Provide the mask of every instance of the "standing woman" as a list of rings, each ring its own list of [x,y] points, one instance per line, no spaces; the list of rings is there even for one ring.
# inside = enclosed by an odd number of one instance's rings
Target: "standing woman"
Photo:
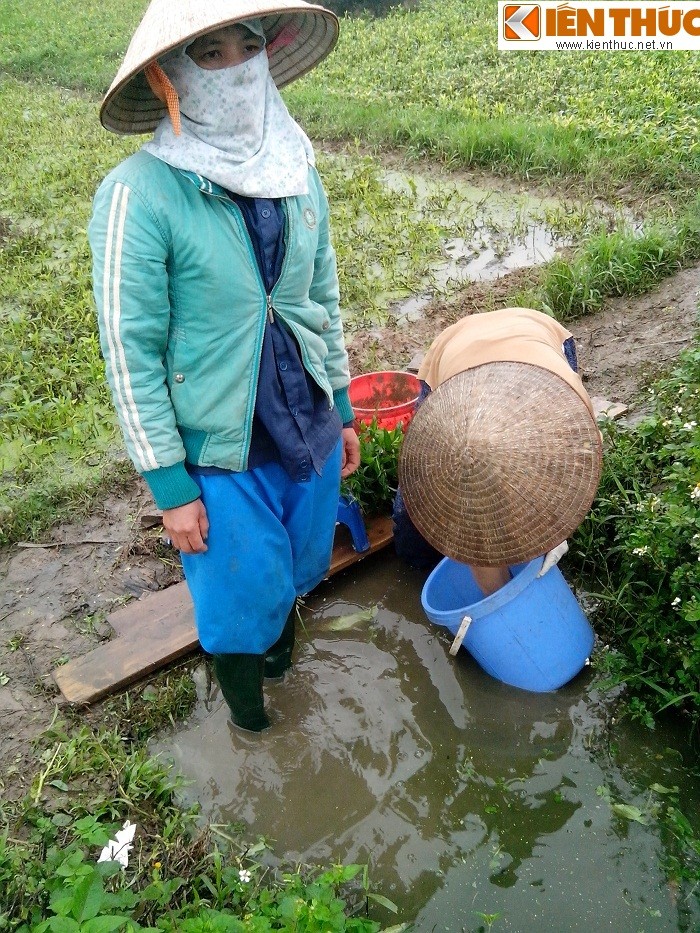
[[[341,322],[335,256],[329,237],[328,207],[309,140],[287,111],[277,88],[306,73],[333,50],[339,26],[332,12],[298,0],[153,0],[136,30],[123,63],[102,104],[101,123],[120,134],[155,132],[151,140],[109,174],[96,193],[89,235],[93,256],[93,280],[106,373],[129,454],[163,512],[163,527],[181,553],[201,646],[214,657],[214,668],[235,725],[258,732],[270,724],[264,707],[263,678],[281,676],[291,665],[296,597],[311,590],[328,574],[341,480],[359,466],[359,449],[348,396],[349,372]]]

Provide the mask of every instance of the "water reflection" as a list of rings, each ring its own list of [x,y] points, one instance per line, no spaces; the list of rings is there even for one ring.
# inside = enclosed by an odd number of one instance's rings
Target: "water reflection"
[[[308,598],[308,617],[293,676],[267,689],[275,719],[273,730],[256,737],[228,729],[226,710],[215,688],[202,687],[202,702],[190,723],[161,745],[195,783],[190,793],[218,823],[244,821],[253,833],[275,840],[276,853],[293,861],[369,861],[375,886],[401,906],[401,920],[417,919],[417,930],[477,930],[478,912],[501,913],[500,929],[586,930],[609,928],[599,917],[608,916],[615,931],[644,929],[650,911],[656,912],[653,929],[679,929],[655,855],[658,840],[648,827],[624,825],[624,838],[607,802],[595,793],[605,783],[625,800],[633,792],[602,743],[610,727],[607,705],[588,691],[585,675],[552,694],[532,694],[510,688],[486,676],[464,651],[454,660],[448,654],[450,636],[426,622],[419,605],[422,574],[406,569],[388,552],[355,567]],[[345,632],[332,632],[329,620],[374,605],[380,608],[374,621]],[[669,767],[663,740],[659,745],[659,766]],[[700,787],[685,783],[691,799],[700,799]],[[642,746],[639,767],[652,756]]]

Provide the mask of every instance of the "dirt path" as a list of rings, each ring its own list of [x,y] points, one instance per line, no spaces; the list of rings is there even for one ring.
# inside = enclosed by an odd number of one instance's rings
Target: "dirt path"
[[[147,493],[136,481],[129,496],[111,498],[88,520],[54,529],[43,547],[14,547],[0,556],[0,756],[6,796],[24,792],[34,772],[32,739],[50,723],[58,697],[51,671],[62,661],[81,655],[111,634],[103,616],[111,609],[146,590],[156,590],[180,578],[178,565],[158,550],[159,531],[148,529],[142,521],[152,507]],[[584,379],[590,393],[628,404],[632,414],[640,411],[640,389],[676,356],[691,338],[696,325],[700,266],[681,272],[638,300],[616,300],[596,315],[581,319],[571,328],[576,337]],[[404,368],[446,325],[473,311],[502,307],[529,274],[522,271],[485,286],[471,286],[449,301],[434,302],[420,321],[399,327],[392,325],[354,336],[349,349],[354,372],[383,368]],[[87,717],[99,717],[99,710],[86,711]]]
[[[34,737],[50,723],[59,696],[51,671],[68,659],[82,655],[112,634],[104,619],[108,611],[148,590],[157,590],[181,578],[177,562],[165,563],[155,556],[160,535],[142,526],[142,518],[154,507],[142,482],[136,480],[129,496],[107,498],[100,510],[85,520],[74,524],[57,526],[45,539],[47,546],[14,546],[0,556],[0,759],[3,763],[2,776],[6,794],[20,792],[34,773],[31,744]]]
[[[581,372],[589,393],[625,403],[633,409],[640,400],[640,390],[669,364],[689,342],[698,322],[698,296],[700,292],[700,265],[680,272],[641,297],[611,300],[599,313],[586,316],[568,325],[576,339]],[[529,269],[503,277],[495,283],[469,286],[449,301],[437,301],[427,308],[421,320],[399,327],[392,325],[373,329],[361,340],[355,339],[350,345],[351,369],[357,372],[367,368],[363,364],[368,358],[374,368],[405,368],[414,355],[425,350],[442,329],[465,315],[508,306],[509,297],[528,284]]]
[[[697,329],[698,319],[698,297],[700,290],[700,266],[680,272],[637,300],[616,299],[601,313],[583,318],[571,327],[576,337],[584,379],[591,395],[602,395],[614,401],[622,401],[634,408],[635,399],[639,402],[640,389],[667,368],[669,364],[688,343]]]

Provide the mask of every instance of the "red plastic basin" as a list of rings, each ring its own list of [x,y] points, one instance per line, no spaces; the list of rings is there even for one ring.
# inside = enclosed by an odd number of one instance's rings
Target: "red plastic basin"
[[[400,422],[405,430],[413,415],[420,390],[420,382],[417,377],[409,373],[400,371],[379,371],[358,376],[352,379],[349,388],[349,395],[355,418],[358,422],[369,424],[376,418],[378,427],[388,430],[395,429]]]

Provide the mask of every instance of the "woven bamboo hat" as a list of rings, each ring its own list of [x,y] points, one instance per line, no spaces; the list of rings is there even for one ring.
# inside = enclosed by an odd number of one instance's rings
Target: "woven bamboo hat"
[[[457,561],[478,566],[521,563],[534,559],[564,541],[578,526],[590,508],[598,486],[602,463],[602,442],[596,423],[584,400],[562,378],[536,365],[511,362],[487,363],[451,377],[430,394],[415,415],[407,431],[399,462],[399,481],[409,516],[424,538],[440,552]]]
[[[265,34],[270,73],[277,86],[282,87],[308,72],[333,50],[338,38],[338,19],[332,12],[322,7],[299,0],[152,0],[133,36],[123,62],[102,103],[100,119],[104,127],[120,134],[135,134],[152,132],[167,112],[166,105],[154,95],[144,75],[144,68],[165,53],[212,31],[248,19],[261,18]]]

